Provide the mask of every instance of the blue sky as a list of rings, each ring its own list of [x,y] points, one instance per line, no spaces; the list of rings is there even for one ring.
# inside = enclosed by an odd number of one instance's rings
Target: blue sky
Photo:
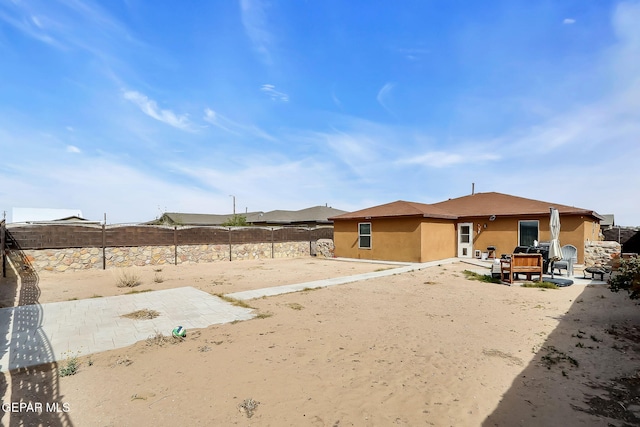
[[[234,194],[238,211],[297,209],[326,204],[340,209],[354,210],[401,199],[429,203],[470,194],[473,181],[477,192],[495,191],[615,214],[621,225],[640,225],[640,24],[640,2],[566,0],[445,1],[427,0],[348,2],[339,0],[190,2],[127,0],[100,2],[77,0],[0,0],[0,211],[18,207],[75,208],[91,219],[101,219],[106,211],[109,223],[153,220],[161,211],[229,213]]]

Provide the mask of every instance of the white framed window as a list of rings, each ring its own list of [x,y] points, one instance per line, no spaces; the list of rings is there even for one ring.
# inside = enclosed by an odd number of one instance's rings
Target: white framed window
[[[360,249],[371,249],[371,223],[358,223],[358,237],[359,242],[358,244]]]
[[[467,244],[471,242],[471,225],[461,225],[460,228],[460,243],[463,243]]]
[[[519,234],[518,239],[518,246],[533,246],[535,241],[539,241],[539,220],[523,220],[519,221],[518,234]]]

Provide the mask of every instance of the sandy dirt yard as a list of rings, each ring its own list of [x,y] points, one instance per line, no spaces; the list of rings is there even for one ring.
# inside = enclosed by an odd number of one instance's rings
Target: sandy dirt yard
[[[53,302],[118,295],[134,292],[167,289],[190,286],[212,294],[224,294],[236,292],[351,275],[398,267],[394,265],[372,263],[348,262],[309,257],[292,259],[266,259],[228,262],[224,261],[209,263],[117,268],[105,270],[78,271],[66,273],[44,272],[38,273],[38,281],[41,292],[40,303]],[[136,275],[140,280],[140,284],[134,287],[118,287],[117,284],[123,276]]]
[[[101,426],[418,426],[422,425],[445,426],[628,426],[640,424],[640,330],[640,308],[624,294],[611,293],[604,285],[575,286],[552,290],[486,283],[466,279],[463,270],[476,267],[458,263],[366,281],[248,301],[260,316],[252,320],[188,331],[185,341],[139,342],[131,347],[82,357],[76,375],[59,376],[65,362],[7,374],[8,390],[21,390],[16,384],[32,384],[22,397],[13,395],[10,400],[46,399],[47,394],[57,396],[66,410],[44,414],[3,414],[2,424],[49,425]],[[139,272],[143,282],[138,289],[161,289],[190,285],[211,293],[225,293],[378,270],[390,266],[308,258],[162,267],[161,273],[146,268]],[[130,290],[115,287],[114,270],[106,271],[40,275],[41,303],[120,294]],[[163,275],[162,283],[153,282],[155,274]]]

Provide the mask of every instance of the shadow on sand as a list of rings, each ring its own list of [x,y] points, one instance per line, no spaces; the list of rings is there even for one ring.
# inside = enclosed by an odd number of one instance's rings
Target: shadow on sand
[[[532,349],[536,353],[534,359],[517,377],[496,408],[483,422],[482,426],[536,426],[569,425],[640,426],[640,307],[628,298],[626,293],[613,294],[606,285],[588,285],[561,319],[559,324],[541,346]]]
[[[0,357],[6,361],[1,368],[4,374],[0,376],[0,392],[4,403],[0,415],[1,426],[73,426],[65,410],[59,388],[58,363],[44,363],[33,366],[14,369],[27,361],[33,363],[36,356],[53,354],[49,340],[41,329],[42,309],[39,303],[40,291],[38,286],[39,278],[28,259],[7,232],[6,236],[8,249],[6,267],[6,277],[0,279],[0,321]],[[11,408],[8,404],[31,404],[31,406]]]

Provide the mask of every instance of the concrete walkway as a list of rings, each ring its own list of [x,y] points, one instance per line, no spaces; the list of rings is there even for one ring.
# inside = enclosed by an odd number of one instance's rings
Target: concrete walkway
[[[135,294],[5,308],[0,309],[0,325],[4,325],[8,332],[0,340],[0,373],[13,369],[64,360],[70,357],[95,353],[129,346],[159,333],[169,336],[173,328],[180,325],[186,328],[204,328],[211,325],[251,319],[255,316],[252,310],[235,306],[217,297],[191,287],[173,289]],[[234,293],[226,295],[239,301],[300,291],[305,289],[333,286],[387,276],[458,262],[457,257],[438,261],[412,264],[395,263],[400,266],[384,270],[350,276]],[[121,316],[142,309],[156,310],[160,314],[156,319],[132,320]]]
[[[410,264],[402,263],[397,263],[403,266],[373,272],[365,273],[349,276],[313,281],[296,284],[279,286],[239,292],[227,294],[226,296],[239,300],[249,300],[263,297],[264,296],[272,296],[301,291],[305,289],[312,289],[332,286],[350,283],[403,273],[419,270],[435,266],[449,264],[460,261],[456,258],[450,258],[448,259],[423,263],[414,263]],[[388,263],[379,262],[383,265]]]

